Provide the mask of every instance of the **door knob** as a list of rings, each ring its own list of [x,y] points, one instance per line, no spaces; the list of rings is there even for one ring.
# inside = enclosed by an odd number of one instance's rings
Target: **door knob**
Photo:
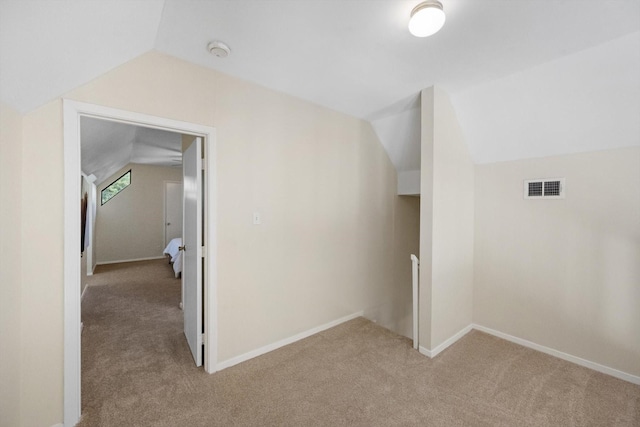
[[[183,245],[184,246],[179,246],[179,251],[183,251],[185,250],[185,246]]]

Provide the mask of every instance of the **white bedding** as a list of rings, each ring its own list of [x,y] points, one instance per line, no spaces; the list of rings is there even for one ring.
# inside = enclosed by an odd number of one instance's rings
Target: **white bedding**
[[[164,250],[163,253],[171,257],[171,261],[176,279],[182,271],[182,251],[179,250],[179,248],[182,244],[182,238],[173,238]]]

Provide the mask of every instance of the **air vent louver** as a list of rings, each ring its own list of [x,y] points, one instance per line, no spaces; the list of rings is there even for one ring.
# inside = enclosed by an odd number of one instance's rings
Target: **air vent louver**
[[[544,196],[559,196],[560,194],[560,181],[545,181],[544,184]]]
[[[529,182],[528,185],[528,195],[529,197],[542,196],[543,194],[543,183],[540,181],[536,182]]]
[[[565,199],[565,178],[555,178],[553,179],[544,179],[524,180],[524,199]]]

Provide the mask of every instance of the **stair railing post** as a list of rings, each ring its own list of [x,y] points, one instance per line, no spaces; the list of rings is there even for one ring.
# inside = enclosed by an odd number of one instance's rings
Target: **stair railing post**
[[[412,276],[413,298],[413,348],[417,350],[419,345],[418,323],[419,315],[419,259],[412,253],[410,257],[412,262]]]

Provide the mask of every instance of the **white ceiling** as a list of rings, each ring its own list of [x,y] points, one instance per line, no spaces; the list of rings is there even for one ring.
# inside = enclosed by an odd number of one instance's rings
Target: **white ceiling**
[[[96,1],[76,0],[0,0],[0,100],[24,113],[52,100],[149,50],[153,49],[164,2],[156,0],[100,0]]]
[[[0,100],[25,113],[143,53],[153,49],[199,64],[371,121],[398,170],[413,170],[417,150],[415,100],[420,90],[435,84],[450,92],[474,160],[480,162],[556,154],[578,150],[610,148],[612,138],[596,139],[588,130],[600,123],[595,135],[609,135],[616,129],[636,130],[628,116],[640,113],[639,69],[640,43],[640,0],[442,0],[448,19],[443,29],[431,38],[415,38],[407,32],[407,18],[419,0],[99,0],[22,1],[0,0]],[[224,60],[211,56],[206,50],[207,41],[219,39],[231,46],[231,56]],[[575,135],[576,124],[602,113],[611,121],[599,120]],[[544,127],[531,122],[542,111],[546,112]],[[585,105],[580,87],[595,97],[589,99],[592,109]],[[640,143],[640,134],[628,135],[622,141]],[[583,132],[592,136],[581,146]],[[633,67],[621,73],[618,66]]]
[[[503,161],[640,145],[640,32],[629,35],[498,80],[481,84],[453,96],[453,103],[464,131],[471,155],[476,163]]]
[[[81,161],[83,174],[96,176],[96,186],[103,182],[113,174],[128,163],[149,164],[163,166],[182,166],[182,134],[86,117],[81,117]]]

